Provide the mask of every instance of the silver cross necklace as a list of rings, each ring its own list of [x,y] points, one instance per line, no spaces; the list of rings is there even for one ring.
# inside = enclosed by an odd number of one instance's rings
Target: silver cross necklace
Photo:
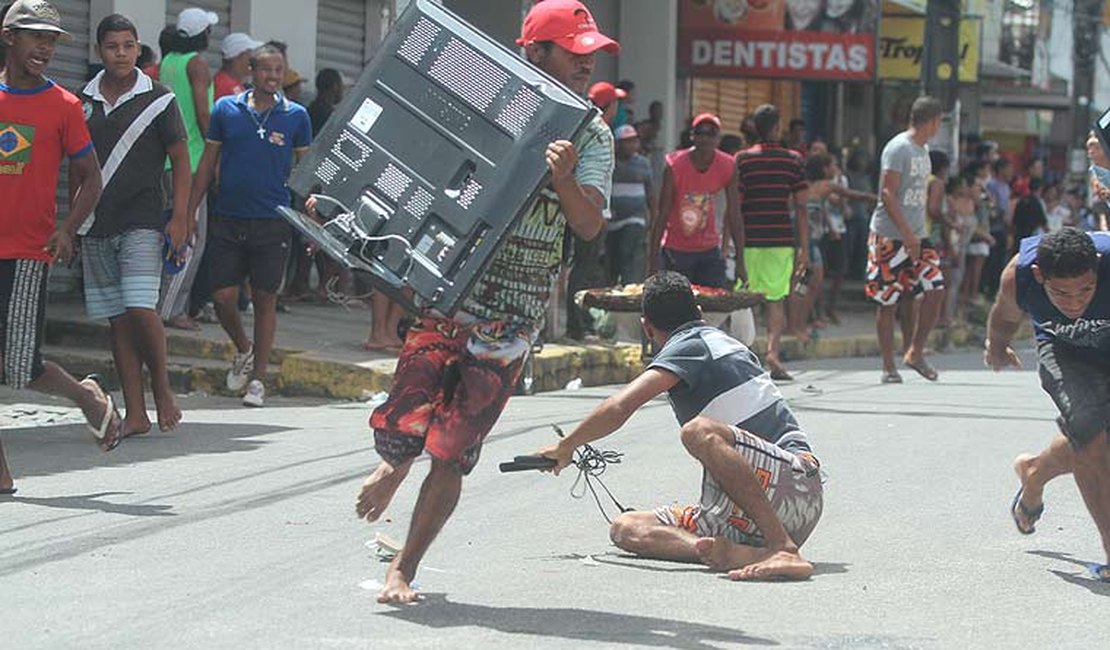
[[[277,98],[275,98],[275,104],[270,107],[262,116],[262,121],[255,117],[255,110],[248,110],[248,113],[258,128],[256,132],[261,140],[265,141],[265,126],[275,106],[276,106]],[[254,95],[252,90],[251,97],[251,103],[254,104]]]

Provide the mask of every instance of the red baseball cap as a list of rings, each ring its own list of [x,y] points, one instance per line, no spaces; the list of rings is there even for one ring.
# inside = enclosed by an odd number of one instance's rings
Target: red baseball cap
[[[588,98],[598,107],[604,109],[618,99],[623,99],[627,97],[627,93],[624,89],[617,88],[612,84],[608,82],[597,82],[590,87],[588,91]]]
[[[551,41],[574,54],[583,55],[602,50],[616,55],[621,48],[618,43],[599,31],[590,11],[578,0],[540,0],[534,4],[524,20],[520,39],[516,39],[516,44],[523,47],[538,42]]]
[[[706,112],[708,113],[701,113],[694,118],[692,122],[692,128],[696,128],[701,124],[705,122],[711,122],[719,131],[721,128],[721,121],[716,115]]]

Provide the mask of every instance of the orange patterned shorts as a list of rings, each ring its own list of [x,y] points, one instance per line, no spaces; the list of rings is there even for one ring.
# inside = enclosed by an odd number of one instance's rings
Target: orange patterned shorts
[[[925,292],[943,289],[945,285],[940,265],[940,258],[935,248],[928,239],[921,239],[921,256],[916,262],[912,261],[902,241],[888,238],[871,231],[868,241],[868,256],[867,279],[865,290],[867,297],[885,306],[895,305],[904,294],[916,296]]]

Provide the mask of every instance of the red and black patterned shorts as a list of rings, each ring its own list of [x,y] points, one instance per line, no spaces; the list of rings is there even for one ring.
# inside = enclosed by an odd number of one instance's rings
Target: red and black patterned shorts
[[[935,248],[928,239],[921,239],[921,254],[917,262],[912,261],[902,241],[888,238],[871,231],[868,241],[868,264],[865,290],[867,297],[885,306],[895,305],[903,294],[917,295],[929,291],[939,290],[945,287],[943,274],[940,267],[940,258]]]
[[[465,324],[450,319],[420,318],[409,331],[401,352],[389,399],[372,413],[369,424],[374,431],[376,452],[385,460],[396,465],[418,457],[425,449],[434,458],[455,463],[467,475],[477,463],[483,441],[496,422],[518,382],[533,341],[533,330],[499,322],[481,321]]]

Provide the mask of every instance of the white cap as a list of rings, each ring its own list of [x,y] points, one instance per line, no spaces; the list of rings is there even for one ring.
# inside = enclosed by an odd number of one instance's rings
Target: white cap
[[[177,19],[176,27],[178,31],[189,38],[194,37],[202,33],[210,27],[218,23],[218,17],[216,13],[193,7],[189,7],[181,11]]]
[[[639,137],[637,130],[631,125],[625,124],[617,127],[614,134],[616,141]]]
[[[227,34],[221,44],[221,54],[224,59],[232,59],[247,51],[253,50],[263,45],[263,43],[255,40],[247,34],[239,32]]]

